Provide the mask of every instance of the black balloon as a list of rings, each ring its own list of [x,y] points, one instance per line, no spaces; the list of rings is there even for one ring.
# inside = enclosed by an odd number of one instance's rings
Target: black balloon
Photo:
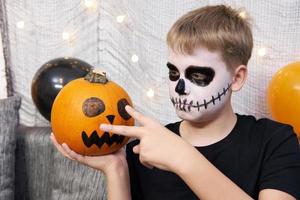
[[[52,105],[55,99],[62,87],[72,80],[85,76],[93,67],[89,64],[81,60],[74,58],[66,57],[64,58],[58,58],[51,60],[46,63],[42,65],[35,75],[32,82],[31,89],[32,98],[37,108],[43,117],[50,121],[51,115],[51,111]]]

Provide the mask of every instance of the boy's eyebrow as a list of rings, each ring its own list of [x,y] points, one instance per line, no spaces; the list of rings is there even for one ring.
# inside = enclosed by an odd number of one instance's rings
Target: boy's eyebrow
[[[186,68],[212,68],[209,66],[199,66],[191,65]]]
[[[212,68],[209,66],[201,66],[191,65],[186,68]],[[166,63],[168,64],[166,64],[169,69],[177,69],[177,67],[173,64],[169,62]]]
[[[169,62],[166,63],[168,64],[166,64],[168,68],[172,70],[176,69],[177,71],[177,67],[173,64]]]

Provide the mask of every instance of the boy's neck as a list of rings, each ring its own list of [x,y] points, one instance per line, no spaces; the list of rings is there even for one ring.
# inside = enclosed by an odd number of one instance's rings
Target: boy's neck
[[[181,124],[180,127],[180,134],[182,138],[194,146],[205,146],[216,143],[217,142],[223,139],[231,132],[235,125],[237,120],[237,116],[236,115],[233,111],[231,105],[228,104],[221,112],[217,117],[212,120],[209,121],[204,123],[196,123],[184,120]]]

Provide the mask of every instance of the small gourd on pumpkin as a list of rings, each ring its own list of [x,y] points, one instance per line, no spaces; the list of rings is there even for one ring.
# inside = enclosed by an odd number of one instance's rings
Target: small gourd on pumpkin
[[[126,104],[132,106],[132,102],[129,96],[124,89],[114,82],[107,79],[105,72],[96,72],[95,70],[89,72],[86,77],[73,80],[63,87],[55,99],[53,105],[51,112],[51,124],[52,130],[59,144],[65,143],[73,150],[79,154],[92,156],[109,154],[118,150],[127,143],[128,138],[117,134],[101,131],[99,127],[101,123],[106,123],[116,125],[126,125],[130,126],[134,125],[134,121],[125,109]]]

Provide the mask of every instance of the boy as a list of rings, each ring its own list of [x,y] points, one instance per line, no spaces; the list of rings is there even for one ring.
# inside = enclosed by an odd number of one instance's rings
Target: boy
[[[127,161],[123,150],[111,155],[99,157],[90,157],[78,155],[65,144],[61,146],[51,137],[57,149],[66,156],[89,166],[103,171],[107,175],[108,199],[149,199],[153,200],[168,199],[207,199],[211,200],[230,199],[244,199],[277,200],[282,199],[289,200],[300,198],[300,152],[296,136],[290,126],[282,124],[266,119],[257,120],[251,116],[243,116],[234,113],[231,104],[231,93],[240,90],[246,80],[247,70],[246,66],[251,54],[253,44],[251,31],[247,22],[239,16],[238,12],[228,7],[222,5],[218,6],[209,6],[192,11],[181,17],[173,26],[166,37],[169,48],[169,56],[167,66],[169,70],[169,86],[170,98],[177,114],[183,120],[164,127],[154,120],[144,116],[127,105],[125,110],[142,125],[138,127],[130,127],[101,124],[102,131],[107,131],[139,139],[128,144],[126,149]]]

